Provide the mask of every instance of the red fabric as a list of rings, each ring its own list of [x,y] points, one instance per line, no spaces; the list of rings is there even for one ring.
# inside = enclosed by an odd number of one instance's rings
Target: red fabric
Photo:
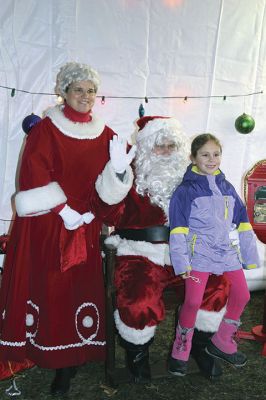
[[[17,373],[26,369],[32,368],[34,365],[34,363],[29,360],[25,360],[25,361],[20,363],[16,362],[0,362],[0,380],[3,380],[11,377],[17,374]]]
[[[10,236],[6,234],[2,234],[4,235],[0,235],[0,254],[6,254],[8,244]]]
[[[3,279],[0,294],[0,329],[1,337],[0,360],[24,361],[26,357],[43,368],[61,368],[73,365],[80,365],[90,360],[103,360],[105,356],[105,312],[101,254],[99,246],[99,236],[102,223],[97,217],[89,225],[84,225],[87,254],[86,262],[75,266],[62,273],[60,267],[60,237],[63,221],[57,214],[51,212],[40,216],[28,218],[16,217],[13,226],[4,267]],[[58,182],[66,195],[69,206],[81,213],[88,212],[89,193],[93,191],[96,179],[109,159],[109,142],[115,133],[106,126],[101,135],[93,139],[78,139],[64,135],[53,125],[50,119],[46,117],[32,129],[31,134],[28,138],[23,155],[20,173],[20,191],[44,186],[51,182]],[[93,322],[92,326],[84,327],[83,320],[86,316],[91,317]],[[33,315],[33,324],[27,327],[25,323],[27,313]],[[31,334],[31,340],[27,339],[27,335]]]
[[[155,119],[166,119],[170,117],[156,116],[145,116],[143,117],[142,117],[138,120],[136,122],[139,127],[140,130],[144,128],[147,123],[148,122]]]
[[[86,263],[87,259],[86,238],[86,234],[84,225],[75,230],[68,230],[62,225],[60,236],[60,266],[62,273],[73,267]]]
[[[86,113],[82,113],[75,110],[66,103],[65,103],[64,107],[63,112],[66,117],[67,118],[71,120],[71,121],[83,123],[81,122],[88,122],[92,120],[91,113],[91,111],[90,111]]]
[[[176,282],[180,282],[181,278],[174,276],[172,267],[162,268],[145,257],[137,256],[122,256],[118,258],[115,275],[115,285],[117,289],[117,295],[116,300],[121,320],[128,326],[134,327],[136,329],[143,329],[147,326],[152,326],[156,325],[164,319],[165,315],[165,308],[162,296],[164,290],[167,286]]]

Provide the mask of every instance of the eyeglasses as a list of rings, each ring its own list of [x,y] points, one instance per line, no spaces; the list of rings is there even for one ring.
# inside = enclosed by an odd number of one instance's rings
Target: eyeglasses
[[[82,89],[81,87],[77,87],[75,88],[71,88],[71,90],[76,96],[80,96],[87,95],[92,96],[96,94],[96,89],[91,88],[87,90]]]
[[[164,144],[155,144],[155,146],[153,148],[152,152],[157,155],[169,155],[176,151],[177,149],[177,144],[173,143],[166,143]]]
[[[167,143],[165,144],[157,145],[157,143],[154,147],[154,149],[163,151],[166,150],[173,150],[177,149],[177,144],[175,143]]]

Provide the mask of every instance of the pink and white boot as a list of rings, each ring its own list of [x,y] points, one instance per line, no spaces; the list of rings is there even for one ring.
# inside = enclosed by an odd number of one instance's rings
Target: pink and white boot
[[[192,344],[192,339],[194,331],[194,328],[185,328],[181,327],[178,322],[176,330],[176,337],[173,346],[171,356],[169,360],[168,367],[168,372],[174,375],[178,376],[182,376],[186,375],[188,362]]]
[[[211,339],[208,344],[205,350],[208,354],[216,358],[222,359],[224,361],[238,368],[242,367],[246,364],[247,360],[246,355],[241,352],[237,352],[237,345],[234,339],[234,337],[241,322],[238,321],[224,318],[221,323],[218,330]]]

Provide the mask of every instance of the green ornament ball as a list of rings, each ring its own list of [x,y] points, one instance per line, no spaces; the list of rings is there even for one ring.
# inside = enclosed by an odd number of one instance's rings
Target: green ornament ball
[[[252,116],[251,116],[244,113],[242,115],[238,117],[235,121],[235,127],[237,131],[243,134],[247,134],[251,132],[254,129],[255,125],[255,121]]]

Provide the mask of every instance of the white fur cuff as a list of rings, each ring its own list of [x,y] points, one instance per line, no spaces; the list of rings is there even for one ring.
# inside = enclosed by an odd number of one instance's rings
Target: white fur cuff
[[[195,326],[198,330],[205,332],[216,332],[218,329],[221,322],[226,311],[226,306],[219,311],[211,311],[201,310],[201,309],[198,311]]]
[[[133,328],[128,326],[124,324],[120,318],[119,312],[117,309],[114,313],[114,317],[116,326],[121,337],[127,341],[131,343],[138,344],[143,344],[147,343],[150,339],[154,337],[156,326],[147,326],[142,330]]]
[[[138,241],[123,239],[121,239],[119,235],[112,235],[105,239],[105,244],[110,244],[117,248],[117,256],[124,256],[133,255],[142,256],[147,258],[151,261],[163,267],[166,265],[171,265],[169,254],[169,245],[165,243],[151,243],[143,241]]]
[[[21,217],[30,216],[35,216],[44,214],[49,212],[53,208],[60,204],[65,203],[67,199],[63,191],[57,182],[52,182],[48,184],[48,185],[27,190],[18,192],[18,193],[15,197],[15,201],[17,214]]]
[[[97,179],[95,186],[100,198],[107,204],[112,205],[116,204],[123,200],[127,195],[133,183],[133,173],[131,167],[129,166],[126,171],[123,181],[120,181],[112,167],[110,160],[106,165],[101,175]]]

